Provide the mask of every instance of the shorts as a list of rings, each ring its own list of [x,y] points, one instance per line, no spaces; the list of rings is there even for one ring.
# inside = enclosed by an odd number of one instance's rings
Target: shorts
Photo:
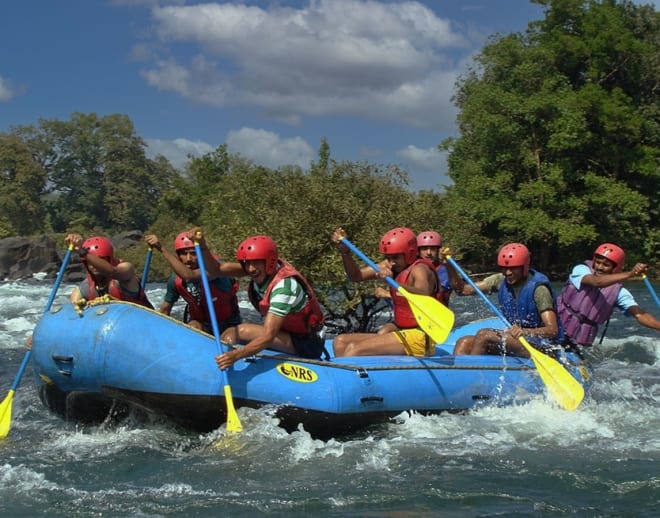
[[[426,333],[419,328],[409,328],[411,329],[406,329],[394,331],[395,336],[403,345],[407,355],[420,357],[433,355],[434,351],[434,345]]]
[[[324,348],[324,341],[317,333],[307,334],[298,334],[290,333],[293,346],[296,350],[297,354],[302,357],[307,358],[317,359],[321,358]]]

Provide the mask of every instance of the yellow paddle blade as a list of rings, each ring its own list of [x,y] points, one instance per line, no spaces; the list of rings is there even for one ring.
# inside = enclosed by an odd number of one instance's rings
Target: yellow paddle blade
[[[238,416],[234,407],[233,399],[230,385],[226,384],[224,387],[224,391],[227,407],[227,430],[230,432],[241,432],[243,428]]]
[[[399,285],[398,292],[407,299],[419,326],[436,343],[443,343],[449,335],[454,325],[455,315],[449,308],[436,299],[430,296],[411,293]]]
[[[529,353],[542,380],[550,393],[563,408],[569,410],[575,410],[580,404],[584,397],[584,388],[559,362],[530,345],[524,337],[520,337],[519,340]]]
[[[11,422],[11,418],[12,402],[15,390],[9,390],[7,397],[5,399],[0,406],[0,438],[3,438],[7,436],[9,432]]]

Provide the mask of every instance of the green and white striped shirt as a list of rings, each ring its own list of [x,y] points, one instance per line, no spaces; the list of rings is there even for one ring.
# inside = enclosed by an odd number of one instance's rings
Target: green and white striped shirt
[[[287,277],[277,283],[271,292],[268,312],[277,316],[284,317],[291,313],[296,313],[302,310],[307,302],[308,298],[302,284],[297,281],[294,277]],[[261,287],[255,287],[259,297],[262,298],[268,286],[267,282]]]

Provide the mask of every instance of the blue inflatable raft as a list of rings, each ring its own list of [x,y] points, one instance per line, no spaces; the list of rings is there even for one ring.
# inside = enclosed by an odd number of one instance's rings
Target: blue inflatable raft
[[[195,330],[174,319],[133,304],[113,301],[89,307],[79,314],[70,303],[46,313],[37,324],[33,337],[33,363],[41,399],[48,408],[68,420],[79,422],[101,422],[110,415],[133,407],[167,418],[185,428],[200,432],[212,431],[225,423],[226,413],[222,377],[214,361],[218,346],[212,336]],[[424,414],[464,411],[480,405],[507,405],[525,401],[546,391],[531,360],[514,357],[488,356],[452,356],[453,346],[459,337],[472,334],[484,327],[502,328],[498,320],[488,318],[454,329],[445,344],[437,345],[435,355],[421,358],[399,355],[331,358],[327,360],[308,360],[268,350],[236,363],[228,372],[235,407],[261,408],[270,404],[284,429],[295,430],[301,424],[312,436],[323,439],[344,435],[373,424],[385,422],[407,410]],[[567,369],[587,389],[592,378],[588,365],[576,355],[567,354]],[[325,344],[332,355],[331,339]]]

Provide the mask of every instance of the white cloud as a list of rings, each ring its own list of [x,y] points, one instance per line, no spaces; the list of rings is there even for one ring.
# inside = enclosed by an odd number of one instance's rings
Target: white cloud
[[[244,127],[236,131],[229,132],[226,139],[226,144],[229,152],[240,155],[251,160],[256,164],[275,169],[287,165],[298,165],[306,171],[315,157],[315,150],[301,137],[283,138],[278,134],[265,130]],[[147,147],[147,156],[152,158],[159,154],[167,158],[174,167],[182,169],[189,160],[189,156],[199,157],[211,152],[216,148],[207,142],[199,141],[193,141],[182,138],[172,140],[146,139]]]
[[[13,98],[17,94],[11,88],[8,82],[0,75],[0,102],[7,102]]]
[[[407,147],[397,151],[396,155],[406,160],[416,169],[426,171],[447,171],[446,158],[446,153],[440,151],[437,147],[433,147],[424,149],[409,144]]]
[[[410,175],[413,182],[412,187],[416,189],[433,189],[439,184],[448,186],[451,182],[451,178],[447,177],[448,168],[446,160],[447,152],[441,152],[437,147],[433,147],[424,149],[409,144],[407,147],[397,151],[396,155],[404,160],[404,167],[410,171]]]
[[[154,8],[152,17],[164,57],[149,62],[142,75],[154,87],[214,106],[256,106],[274,118],[297,124],[303,116],[342,115],[365,116],[373,119],[403,122],[414,126],[439,130],[453,130],[454,110],[450,100],[460,63],[451,58],[449,52],[458,48],[467,51],[469,44],[449,23],[419,2],[390,3],[353,0],[317,0],[297,9],[271,4],[267,7],[249,6],[239,3],[214,3]],[[194,54],[182,54],[192,46]]]
[[[181,169],[189,160],[189,155],[196,157],[212,152],[215,148],[206,142],[198,141],[193,141],[182,138],[178,138],[170,141],[157,139],[145,139],[147,146],[146,153],[148,157],[152,158],[159,154],[164,156],[176,168]]]
[[[228,132],[226,142],[229,152],[239,154],[251,160],[255,163],[270,168],[276,168],[286,165],[298,165],[306,171],[315,157],[315,151],[305,140],[299,137],[289,138],[283,138],[277,134],[266,130],[243,127],[237,131]]]

